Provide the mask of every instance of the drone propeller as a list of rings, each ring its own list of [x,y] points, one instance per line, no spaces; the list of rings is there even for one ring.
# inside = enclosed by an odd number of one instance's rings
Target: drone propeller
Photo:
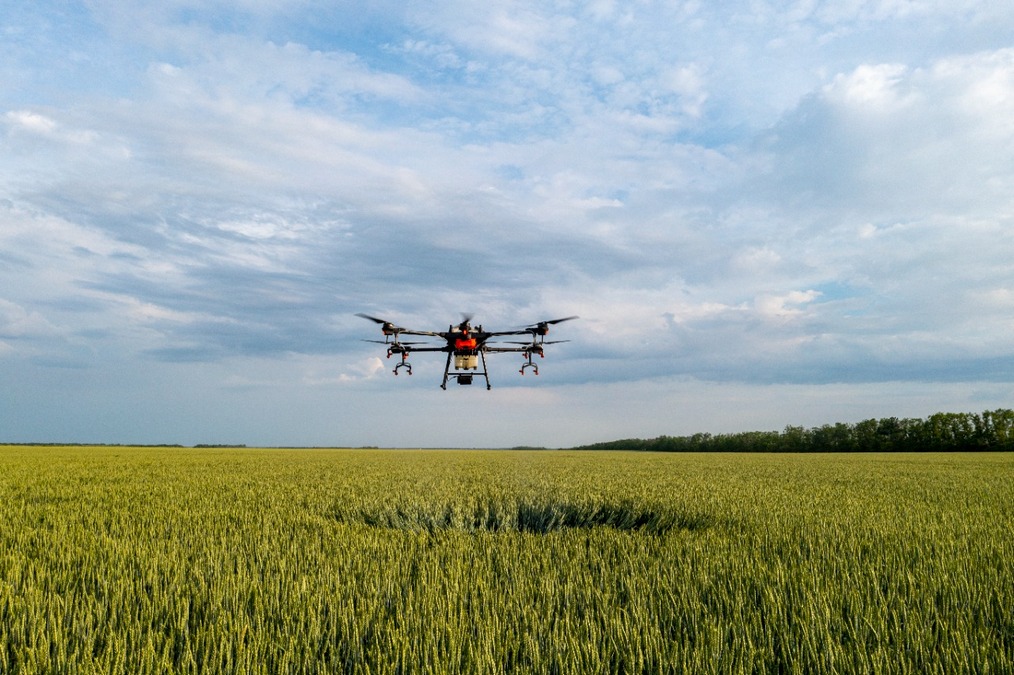
[[[579,318],[580,317],[576,316],[571,316],[562,318],[538,322],[534,324],[530,324],[527,328],[539,328],[564,322],[572,320]]]
[[[396,340],[393,342],[388,342],[376,340],[362,340],[362,341],[380,344],[384,344],[388,347],[387,356],[389,358],[394,354],[402,354],[402,363],[395,367],[395,375],[400,367],[406,367],[411,376],[411,366],[405,360],[411,350],[411,345],[424,344],[428,344],[423,342],[400,342]]]
[[[405,328],[397,326],[391,322],[362,313],[358,313],[355,315],[382,325],[382,333],[386,336],[394,335],[396,339],[398,334],[406,330]]]
[[[383,319],[371,316],[364,313],[356,313],[355,315],[359,317],[367,319],[379,324],[388,325],[394,325],[389,322]]]
[[[385,328],[389,328],[392,330],[404,330],[406,329],[395,325],[386,319],[377,318],[376,316],[371,316],[368,314],[364,314],[361,312],[356,312],[356,316],[370,320],[381,325]]]
[[[376,340],[362,339],[361,341],[380,344],[387,344],[393,346],[417,345],[422,344],[428,344],[430,343],[414,341],[409,342],[399,341],[392,342]]]
[[[540,347],[543,345],[547,345],[563,343],[570,342],[570,340],[557,340],[553,341],[540,342],[514,341],[504,341],[505,344],[512,344],[523,345],[531,347]]]
[[[549,331],[549,326],[579,318],[578,316],[570,316],[562,318],[538,322],[538,323],[528,325],[523,329],[529,332],[534,336],[540,336],[544,337]]]

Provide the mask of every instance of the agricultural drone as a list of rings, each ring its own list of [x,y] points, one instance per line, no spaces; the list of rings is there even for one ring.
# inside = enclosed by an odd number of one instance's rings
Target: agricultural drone
[[[473,327],[471,323],[472,315],[463,315],[463,320],[457,325],[450,325],[447,331],[421,331],[400,327],[389,321],[359,312],[358,316],[380,324],[385,340],[364,340],[387,345],[387,358],[397,353],[402,357],[393,370],[396,376],[403,367],[410,376],[413,368],[407,359],[411,352],[446,352],[447,356],[441,388],[446,390],[448,379],[456,379],[459,385],[471,385],[475,375],[485,377],[487,390],[491,389],[486,362],[486,353],[521,353],[526,360],[519,371],[523,376],[528,368],[538,376],[538,366],[533,361],[533,356],[544,357],[544,346],[565,342],[569,340],[544,341],[552,325],[578,318],[574,316],[538,322],[515,330],[486,332],[481,325]],[[418,341],[400,341],[400,335],[419,336],[444,340],[446,344]],[[530,341],[503,341],[502,345],[488,342],[491,338],[530,335]]]

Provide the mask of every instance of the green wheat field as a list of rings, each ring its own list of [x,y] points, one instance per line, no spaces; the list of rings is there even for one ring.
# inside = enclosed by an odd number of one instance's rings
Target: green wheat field
[[[686,454],[550,451],[319,450],[0,446],[0,673],[635,673],[1014,673],[1014,454]]]

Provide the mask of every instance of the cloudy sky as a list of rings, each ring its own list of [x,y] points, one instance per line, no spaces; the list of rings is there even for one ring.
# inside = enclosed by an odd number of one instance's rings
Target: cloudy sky
[[[568,445],[618,438],[766,429],[1014,406],[1014,13],[1000,0],[886,0],[538,2],[279,0],[0,1],[0,441],[291,445],[469,446]],[[489,330],[576,314],[582,319],[556,326],[538,377],[518,375],[518,354],[490,356],[493,387],[440,388],[441,355],[415,355],[413,377],[391,375],[377,328],[354,313],[372,313],[418,329],[443,330],[467,311]]]

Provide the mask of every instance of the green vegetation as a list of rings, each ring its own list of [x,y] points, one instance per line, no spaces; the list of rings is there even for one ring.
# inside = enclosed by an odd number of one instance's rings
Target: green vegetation
[[[1006,453],[750,455],[527,451],[427,451],[0,447],[0,673],[647,672],[742,673],[791,672],[1014,673],[1014,456]]]
[[[807,429],[790,425],[782,432],[749,432],[715,435],[703,433],[680,437],[664,436],[653,439],[628,439],[604,442],[583,446],[576,449],[643,450],[662,452],[952,452],[1014,451],[1014,410],[1000,409],[981,413],[937,413],[925,419],[900,419],[895,417],[865,420],[855,424],[840,423]]]

